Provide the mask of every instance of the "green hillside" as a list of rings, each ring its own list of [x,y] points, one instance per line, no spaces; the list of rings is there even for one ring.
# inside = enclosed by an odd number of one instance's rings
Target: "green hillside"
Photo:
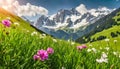
[[[95,39],[100,36],[106,36],[107,38],[111,38],[115,36],[113,35],[112,37],[111,34],[112,31],[115,35],[116,33],[116,38],[118,34],[119,36],[120,34],[119,35],[120,29],[120,12],[118,12],[114,18],[113,16],[113,18],[117,24],[118,25],[114,25],[110,28],[104,30],[93,35],[91,38],[95,38]]]
[[[120,26],[114,26],[110,28],[102,31],[103,32],[99,32],[92,36],[91,39],[95,39],[97,42],[97,39],[101,36],[105,36],[107,38],[111,39],[117,37],[115,38],[119,38],[120,32]],[[102,40],[102,39],[101,38],[101,40]]]
[[[106,36],[108,38],[112,38],[111,33],[112,32],[118,35],[120,34],[117,34],[117,31],[120,32],[120,26],[114,26],[110,28],[102,31],[103,32],[99,32],[92,36],[91,38],[95,38],[95,39],[100,36]],[[117,37],[117,36],[116,35],[116,37]]]
[[[30,26],[31,25],[20,18],[0,8],[0,69],[119,69],[120,67],[120,52],[117,51],[113,49],[114,48],[107,44],[109,44],[109,42],[104,44],[102,48],[104,49],[100,49],[99,49],[97,45],[98,44],[91,46],[90,45],[90,44],[85,45],[81,45],[71,41],[71,40],[66,41],[52,38],[53,37],[44,34],[35,30],[34,28]],[[11,22],[11,25],[8,27],[5,26],[7,25],[2,23],[2,22],[5,18]],[[109,50],[103,48],[105,47],[109,47]],[[111,39],[110,41],[112,41]],[[16,24],[17,23],[19,24]]]
[[[104,31],[98,32],[90,37],[90,39],[94,42],[90,43],[92,41],[89,41],[88,45],[91,44],[98,48],[100,47],[104,47],[106,43],[105,39],[109,39],[110,40],[109,43],[111,47],[112,45],[112,48],[116,49],[116,47],[119,51],[120,49],[120,45],[119,47],[120,43],[120,13],[119,11],[116,15],[116,16],[113,17],[113,18],[117,24],[112,26],[113,27],[111,27],[107,29],[102,30]],[[115,43],[115,41],[116,41],[116,42]]]
[[[30,27],[30,24],[19,17],[14,15],[15,14],[12,14],[1,8],[0,9],[0,21],[2,21],[4,19],[10,19],[11,21],[11,23],[12,21],[14,26],[14,23],[19,23],[20,26],[15,27],[19,30],[18,31],[22,32],[21,31],[27,32],[25,31],[27,31],[31,32],[36,31],[31,25]],[[44,32],[40,31],[38,31],[42,33]]]
[[[107,35],[111,35],[113,37],[117,37],[119,34],[119,29],[120,21],[120,17],[119,19],[120,15],[119,17],[120,8],[119,8],[117,9],[111,13],[100,19],[94,23],[89,25],[88,28],[92,28],[94,29],[89,32],[90,33],[83,34],[85,35],[76,40],[77,42],[82,43],[92,42],[105,39],[106,38],[111,37]],[[103,31],[104,31],[103,33],[99,33]],[[104,36],[105,33],[106,36]],[[96,37],[94,37],[95,34]],[[112,32],[109,32],[110,31]]]

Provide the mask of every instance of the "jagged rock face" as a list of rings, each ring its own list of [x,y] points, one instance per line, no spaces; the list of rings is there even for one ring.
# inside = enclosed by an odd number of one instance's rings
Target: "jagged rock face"
[[[71,15],[71,12],[67,10],[60,10],[54,18],[55,22],[58,22],[63,23],[65,21],[65,17],[68,15]]]
[[[51,26],[55,26],[56,25],[54,21],[52,20],[47,19],[46,24],[44,25]]]
[[[43,15],[44,16],[42,16],[35,22],[35,26],[38,28],[43,26],[48,18]]]
[[[68,18],[67,21],[68,24],[67,27],[71,27],[75,24],[71,21],[71,18]]]
[[[74,16],[75,15],[79,16],[80,14],[78,11],[73,8],[72,7],[71,12]]]

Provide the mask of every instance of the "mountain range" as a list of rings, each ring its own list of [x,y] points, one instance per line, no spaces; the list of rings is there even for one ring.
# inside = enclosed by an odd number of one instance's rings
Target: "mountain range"
[[[52,35],[53,37],[65,39],[68,40],[66,39],[71,39],[75,40],[87,33],[89,33],[94,27],[94,26],[88,29],[85,29],[92,24],[93,24],[98,20],[109,14],[113,11],[113,9],[109,9],[105,7],[103,7],[96,9],[88,9],[83,5],[81,4],[79,7],[73,8],[69,10],[62,9],[57,12],[57,13],[50,16],[47,16],[43,15],[37,19],[33,24],[32,22],[33,26],[34,26],[39,29],[47,33],[48,34]]]

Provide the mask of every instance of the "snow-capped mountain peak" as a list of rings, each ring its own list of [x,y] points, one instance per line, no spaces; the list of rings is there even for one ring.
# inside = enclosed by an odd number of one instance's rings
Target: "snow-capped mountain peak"
[[[82,15],[86,13],[87,13],[88,10],[87,9],[85,5],[84,4],[80,4],[79,6],[75,8],[78,12]]]
[[[58,32],[64,31],[64,33],[72,34],[77,32],[77,31],[81,30],[81,27],[84,28],[88,25],[95,23],[96,21],[105,16],[113,11],[112,9],[109,9],[105,7],[101,7],[97,9],[87,9],[85,5],[83,4],[79,5],[78,7],[74,8],[73,8],[69,10],[62,9],[57,12],[57,13],[50,16],[42,16],[34,23],[34,27],[35,26],[45,32],[49,34],[53,34],[53,31],[55,36],[57,32],[55,31],[60,31]]]
[[[70,9],[71,10],[66,10],[62,9],[57,12],[57,13],[50,16],[48,17],[42,16],[33,24],[39,28],[40,27],[44,27],[50,29],[59,29],[63,28],[72,29],[76,29],[80,27],[88,24],[93,23],[102,17],[103,17],[111,12],[112,10],[105,7],[101,7],[97,9],[92,9],[88,10],[84,4],[79,5],[78,7]]]

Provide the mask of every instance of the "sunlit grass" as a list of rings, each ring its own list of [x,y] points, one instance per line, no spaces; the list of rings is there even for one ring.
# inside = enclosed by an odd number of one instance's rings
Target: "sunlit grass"
[[[114,38],[110,38],[110,41],[107,42],[103,40],[87,44],[87,48],[79,49],[77,49],[77,46],[81,45],[76,43],[70,40],[66,41],[52,38],[51,36],[46,35],[42,33],[40,33],[30,26],[30,24],[29,24],[18,17],[9,15],[9,16],[1,14],[0,15],[0,54],[0,69],[119,69],[120,67],[120,51],[119,53],[120,38],[118,37]],[[44,61],[38,60],[34,60],[33,57],[37,52],[37,51],[42,49],[46,50],[49,46],[50,47],[54,49],[54,53],[50,55],[49,55],[48,59]],[[6,19],[6,17],[10,17],[12,22],[12,25],[9,27],[5,27],[1,22],[4,19]],[[105,53],[107,57],[104,58],[107,59],[107,62],[104,62],[100,60],[102,62],[95,61],[98,59],[100,59],[103,53]],[[20,24],[19,26],[13,25],[16,22]],[[117,41],[115,44],[114,40],[118,40]],[[109,47],[109,51],[108,49]]]
[[[48,69],[60,69],[64,68],[69,69],[109,69],[112,67],[115,69],[116,69],[120,68],[120,63],[117,61],[120,61],[120,60],[119,54],[120,55],[119,51],[117,55],[112,54],[114,53],[112,52],[118,52],[112,48],[111,45],[111,43],[115,44],[113,43],[115,42],[109,42],[110,44],[109,46],[106,45],[108,44],[104,41],[102,41],[102,43],[98,43],[100,44],[104,43],[101,45],[102,49],[98,48],[101,47],[96,44],[92,44],[92,46],[87,45],[87,48],[80,50],[79,51],[76,47],[80,44],[73,43],[75,42],[61,40],[55,39],[54,40],[51,36],[47,36],[43,34],[38,33],[31,36],[32,32],[27,32],[23,31],[21,32],[16,28],[8,27],[10,28],[4,28],[4,27],[1,23],[0,25],[0,55],[0,68],[3,69],[9,68],[12,69],[17,68],[31,69],[35,68],[41,69],[39,68]],[[33,57],[36,53],[38,50],[42,49],[46,50],[49,46],[50,47],[54,49],[54,53],[53,54],[49,56],[48,60],[42,61],[36,60],[36,62],[33,58]],[[108,61],[108,63],[102,62],[104,63],[100,63],[96,61],[96,59],[100,59],[102,52],[104,52],[106,53],[108,57],[106,58]],[[104,47],[109,47],[110,49],[107,51]],[[91,49],[91,51],[88,51],[88,49]],[[9,32],[7,35],[6,32]],[[34,30],[33,32],[35,32]],[[112,41],[111,39],[110,41]]]

